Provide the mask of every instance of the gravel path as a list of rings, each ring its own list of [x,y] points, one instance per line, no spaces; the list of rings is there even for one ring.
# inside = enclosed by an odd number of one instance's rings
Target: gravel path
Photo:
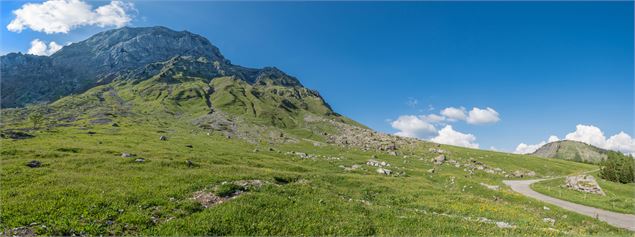
[[[503,181],[506,185],[510,186],[512,190],[532,198],[555,205],[568,210],[595,218],[606,222],[611,225],[618,227],[627,229],[631,231],[635,231],[635,215],[625,214],[608,211],[601,209],[582,205],[566,201],[548,196],[537,192],[531,189],[530,185],[536,182],[544,180],[545,179],[537,179],[535,180],[509,180]]]

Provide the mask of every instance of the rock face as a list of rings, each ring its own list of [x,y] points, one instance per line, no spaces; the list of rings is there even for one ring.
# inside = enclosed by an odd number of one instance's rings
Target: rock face
[[[590,175],[580,175],[578,176],[570,176],[566,177],[565,182],[565,186],[571,189],[583,192],[601,195],[606,195],[596,181],[594,177]]]
[[[30,103],[41,101],[52,101],[69,94],[80,93],[97,85],[105,84],[117,79],[147,79],[148,75],[164,73],[167,79],[177,69],[188,68],[187,72],[211,78],[215,76],[234,76],[251,84],[264,84],[271,83],[284,86],[302,86],[298,80],[273,67],[254,69],[234,65],[220,53],[219,49],[202,36],[185,31],[176,31],[163,27],[145,27],[137,28],[125,27],[99,33],[83,41],[66,46],[50,56],[40,56],[11,53],[0,57],[1,97],[0,108],[20,107]]]

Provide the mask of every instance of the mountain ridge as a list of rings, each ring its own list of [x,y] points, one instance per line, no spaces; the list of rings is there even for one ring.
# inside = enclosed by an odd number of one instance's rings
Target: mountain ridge
[[[11,53],[0,57],[1,68],[2,98],[0,104],[1,108],[21,107],[27,104],[42,101],[53,101],[67,95],[83,92],[95,86],[104,84],[116,79],[131,79],[124,76],[132,72],[141,70],[148,65],[166,62],[181,56],[187,56],[195,58],[204,58],[212,66],[207,69],[224,76],[235,76],[250,83],[271,83],[286,86],[302,86],[298,79],[289,75],[274,67],[268,67],[257,69],[234,65],[222,55],[219,49],[202,36],[185,31],[174,31],[162,26],[133,28],[127,27],[101,32],[94,35],[85,40],[65,46],[50,56],[39,56],[17,53]]]

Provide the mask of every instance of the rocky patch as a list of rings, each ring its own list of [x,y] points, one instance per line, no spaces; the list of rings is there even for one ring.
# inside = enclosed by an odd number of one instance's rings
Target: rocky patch
[[[588,193],[600,195],[605,195],[605,194],[593,176],[589,175],[580,175],[576,176],[570,176],[566,177],[565,182],[565,187],[578,191]]]
[[[194,200],[196,202],[201,204],[205,208],[209,208],[235,198],[249,191],[254,190],[268,183],[268,182],[260,180],[240,180],[231,182],[226,181],[222,183],[211,188],[212,191],[207,191],[203,190],[195,192],[190,199]]]

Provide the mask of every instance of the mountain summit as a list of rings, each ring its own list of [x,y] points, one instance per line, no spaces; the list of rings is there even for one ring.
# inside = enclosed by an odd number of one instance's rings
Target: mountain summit
[[[287,86],[302,86],[298,80],[273,67],[258,69],[248,68],[234,65],[221,54],[219,49],[202,36],[185,31],[174,31],[165,27],[149,27],[137,28],[126,27],[99,33],[83,41],[66,46],[51,56],[40,56],[11,53],[0,58],[1,68],[2,100],[0,104],[2,108],[23,106],[29,103],[41,101],[53,101],[69,94],[80,93],[97,85],[108,83],[114,79],[137,79],[129,76],[146,76],[161,70],[168,71],[176,69],[170,67],[190,65],[198,68],[201,76],[235,76],[251,84],[268,82]]]

